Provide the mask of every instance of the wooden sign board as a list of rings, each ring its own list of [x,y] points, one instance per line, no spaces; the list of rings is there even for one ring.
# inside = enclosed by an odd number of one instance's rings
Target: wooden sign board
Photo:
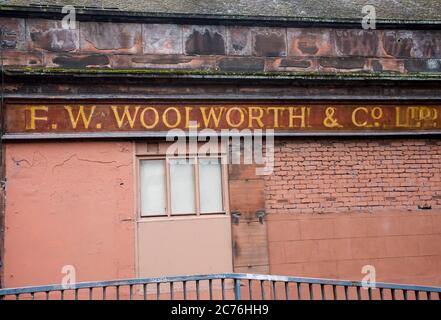
[[[274,129],[276,135],[309,135],[324,134],[337,135],[347,133],[381,133],[403,133],[412,132],[441,133],[441,105],[373,104],[347,104],[253,103],[146,103],[139,104],[130,103],[15,103],[6,105],[5,126],[5,138],[40,138],[69,136],[74,137],[105,137],[109,134],[113,136],[164,136],[170,129],[180,129],[187,130],[191,127],[198,130],[211,129],[218,131],[225,130],[261,129],[263,130]]]

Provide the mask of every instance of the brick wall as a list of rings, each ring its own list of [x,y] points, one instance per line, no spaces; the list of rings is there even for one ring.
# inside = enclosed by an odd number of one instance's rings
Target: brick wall
[[[441,141],[433,139],[379,139],[373,140],[353,139],[327,140],[276,140],[274,174],[266,177],[265,193],[267,216],[270,273],[275,274],[360,280],[364,275],[360,272],[365,264],[376,267],[377,281],[434,285],[441,285]]]
[[[4,65],[18,67],[87,68],[197,70],[215,72],[388,72],[398,73],[419,72],[441,72],[441,30],[369,30],[355,29],[313,28],[282,28],[231,26],[126,23],[96,22],[78,22],[75,30],[62,29],[61,20],[28,19],[0,17],[0,26],[7,34],[8,47],[3,54]]]
[[[401,209],[412,210],[441,208],[441,141],[435,139],[431,140],[393,139],[385,140],[378,139],[374,140],[276,140],[274,174],[266,177],[266,208],[269,213],[322,213],[345,212],[372,212],[383,209]]]

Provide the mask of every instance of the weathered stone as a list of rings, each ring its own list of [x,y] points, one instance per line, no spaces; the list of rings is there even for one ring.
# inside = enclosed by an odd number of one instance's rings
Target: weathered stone
[[[257,56],[264,56],[273,57],[286,56],[286,28],[254,28],[252,32],[253,34],[253,54]]]
[[[397,72],[401,73],[405,71],[404,69],[404,65],[403,60],[399,59],[380,58],[376,58],[374,59],[369,59],[370,69],[371,70],[375,72]]]
[[[272,71],[281,72],[285,71],[292,72],[309,72],[317,70],[317,63],[316,58],[312,57],[291,57],[287,58],[279,58],[267,59],[266,64],[265,71]]]
[[[192,55],[224,55],[226,51],[226,28],[223,26],[185,26],[183,30],[183,34],[185,45],[185,53]]]
[[[3,36],[4,49],[16,49],[21,50],[26,48],[25,33],[25,20],[16,18],[8,18],[0,17],[0,28],[2,32]]]
[[[383,71],[383,67],[381,63],[376,59],[374,60],[372,60],[370,64],[371,66],[372,71],[377,72],[381,72]]]
[[[171,69],[176,70],[180,69],[189,70],[215,70],[216,66],[216,57],[210,56],[194,56],[164,55],[112,55],[110,58],[112,68],[121,69],[127,68],[150,69]]]
[[[441,59],[406,59],[404,62],[404,66],[407,71],[410,72],[441,72]]]
[[[265,63],[264,58],[246,57],[226,57],[224,58],[220,58],[218,64],[219,70],[229,72],[259,72],[264,71],[264,67]]]
[[[441,58],[441,31],[437,30],[432,30],[430,31],[418,31],[413,33],[417,35],[414,39],[415,42],[414,57],[419,58]]]
[[[318,59],[321,69],[327,70],[325,69],[340,70],[362,70],[367,60],[363,57],[322,57]]]
[[[45,58],[50,61],[46,61],[48,67],[56,66],[66,68],[80,68],[103,67],[109,67],[110,63],[109,57],[105,55],[101,54],[83,55],[69,55],[63,54],[61,55],[49,55]]]
[[[63,29],[61,20],[39,20],[29,19],[26,23],[26,36],[29,43],[30,49],[41,49],[49,51],[62,52],[74,52],[78,50],[79,46],[79,33],[78,29],[70,30],[72,29]]]
[[[377,56],[378,53],[379,41],[378,31],[374,30],[360,30],[352,29],[348,30],[345,29],[341,30],[334,30],[334,34],[335,50],[337,55],[344,56],[350,55],[367,56]]]
[[[81,52],[97,52],[106,53],[110,51],[120,53],[140,53],[142,50],[141,24],[123,23],[104,23],[82,22],[80,26],[81,31],[80,34]]]
[[[150,54],[182,54],[182,31],[181,26],[177,25],[167,24],[145,24],[142,26],[143,42],[143,52]]]
[[[290,28],[287,30],[288,48],[288,56],[327,56],[334,55],[331,39],[330,31],[326,29],[296,29]]]
[[[251,32],[251,28],[247,27],[233,26],[228,28],[228,36],[227,51],[228,55],[251,55],[251,47],[252,41]]]
[[[26,52],[14,50],[4,50],[3,55],[3,64],[6,66],[34,66],[34,67],[43,65],[43,56],[41,52]]]
[[[382,43],[384,51],[383,56],[390,56],[402,58],[441,58],[441,31],[431,30],[433,31],[385,31],[383,34]]]
[[[413,31],[395,31],[389,30],[383,32],[382,41],[383,55],[386,56],[405,58],[415,57],[415,51],[416,45],[413,39],[414,35]]]

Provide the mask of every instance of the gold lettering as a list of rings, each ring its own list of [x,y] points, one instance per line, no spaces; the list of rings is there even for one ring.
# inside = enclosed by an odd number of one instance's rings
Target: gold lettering
[[[163,122],[167,128],[175,128],[180,125],[181,119],[181,115],[178,109],[174,107],[168,107],[164,112],[162,118]],[[172,110],[176,113],[176,121],[174,124],[170,124],[167,118],[167,114]]]
[[[408,111],[408,118],[411,120],[416,120],[416,122],[411,122],[411,124],[414,123],[414,125],[412,126],[419,127],[421,126],[421,121],[418,121],[419,113],[419,107],[409,107],[407,111]],[[410,113],[410,117],[409,115]]]
[[[352,113],[352,122],[355,126],[359,127],[363,127],[367,125],[367,121],[365,121],[361,123],[357,121],[357,113],[360,111],[362,111],[367,114],[368,113],[368,109],[365,107],[357,107]]]
[[[258,126],[262,128],[264,125],[260,118],[262,118],[264,113],[263,108],[259,107],[250,107],[249,110],[249,117],[248,126],[249,128],[253,128],[253,121],[257,121]],[[253,115],[254,110],[259,112],[259,115],[257,116]]]
[[[37,117],[36,115],[36,111],[43,111],[48,112],[48,107],[46,106],[29,106],[25,108],[25,110],[30,111],[30,123],[28,123],[26,124],[26,128],[27,130],[31,129],[33,130],[36,128],[35,123],[37,121],[47,121],[47,117],[45,116],[41,116]]]
[[[140,115],[140,121],[142,126],[147,129],[151,129],[155,127],[158,124],[159,120],[159,116],[158,112],[155,108],[151,107],[148,107],[144,108]],[[155,118],[154,122],[150,125],[147,124],[145,120],[145,114],[147,110],[152,110],[155,116]]]
[[[281,111],[282,115],[285,108],[281,107],[268,107],[266,112],[273,111],[273,116],[274,122],[273,120],[274,128],[278,128],[279,126],[279,112],[277,111]]]
[[[124,110],[122,115],[121,118],[118,111],[119,107],[117,106],[111,106],[111,108],[113,112],[118,125],[118,129],[122,127],[126,118],[127,118],[130,128],[133,128],[140,106],[135,107],[135,112],[133,116],[133,118],[129,110],[129,106],[124,106]]]
[[[224,107],[214,107],[216,108],[210,107],[209,112],[207,117],[206,110],[208,108],[204,107],[201,107],[200,109],[201,111],[205,127],[208,128],[210,122],[212,118],[215,126],[216,129],[217,127],[218,129],[221,117],[221,116],[224,110]],[[218,110],[217,115],[214,110],[215,109],[217,109]]]
[[[185,115],[186,119],[185,124],[185,128],[190,128],[190,114],[193,107],[185,107]],[[193,121],[191,122],[196,122],[197,124],[196,126],[192,125],[191,128],[199,128],[200,126],[199,122],[197,121]]]
[[[401,122],[401,107],[395,107],[396,113],[396,127],[402,127],[406,128],[409,127],[409,120],[407,116],[404,123]]]
[[[378,120],[382,118],[383,114],[383,112],[382,108],[378,107],[374,107],[371,111],[371,116],[374,120]]]
[[[236,128],[242,125],[244,121],[244,112],[241,108],[237,107],[232,107],[231,109],[230,107],[226,113],[226,118],[227,124],[231,127]],[[231,113],[233,110],[238,111],[240,114],[240,121],[237,123],[233,123],[231,120]]]
[[[294,122],[295,119],[300,119],[301,121],[300,127],[303,128],[305,127],[305,121],[306,107],[302,107],[300,108],[301,112],[301,114],[295,114],[293,113],[299,109],[299,107],[289,107],[289,127],[295,127]]]
[[[419,115],[419,119],[424,121],[427,120],[436,120],[437,116],[437,111],[435,108],[421,107],[420,110]]]
[[[91,106],[89,115],[87,117],[85,114],[84,109],[85,107],[81,105],[77,114],[75,118],[73,114],[72,107],[70,106],[64,106],[65,110],[67,110],[69,115],[69,116],[73,129],[76,129],[79,122],[81,116],[84,126],[84,128],[88,129],[90,123],[92,118],[92,116],[95,110],[96,106]]]

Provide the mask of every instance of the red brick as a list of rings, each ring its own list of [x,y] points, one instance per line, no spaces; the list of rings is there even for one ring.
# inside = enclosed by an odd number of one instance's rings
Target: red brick
[[[324,142],[296,141],[289,140],[277,142],[276,150],[283,161],[284,169],[276,167],[272,176],[266,177],[267,187],[276,184],[278,180],[288,181],[287,185],[281,185],[276,191],[281,194],[293,192],[291,188],[296,188],[291,199],[301,199],[302,203],[307,203],[318,212],[331,212],[327,210],[319,210],[322,206],[328,208],[334,208],[334,212],[353,211],[371,212],[381,208],[402,209],[416,211],[419,205],[430,205],[434,208],[440,208],[441,200],[433,197],[441,192],[441,179],[437,165],[439,158],[429,161],[426,165],[418,162],[422,154],[441,152],[441,148],[430,140],[410,140],[386,140],[380,144],[374,142],[368,143],[356,140],[350,141],[328,141]],[[287,212],[296,213],[304,213],[304,208],[300,206],[290,206]],[[388,234],[387,225],[373,228],[375,232]],[[300,187],[292,186],[291,180],[297,181]],[[352,154],[348,162],[341,160],[346,158],[348,153]],[[273,193],[267,190],[267,198]],[[298,180],[297,176],[302,176],[302,180]],[[285,170],[288,166],[293,170]],[[392,232],[397,231],[394,226]],[[307,190],[302,189],[305,185]]]

